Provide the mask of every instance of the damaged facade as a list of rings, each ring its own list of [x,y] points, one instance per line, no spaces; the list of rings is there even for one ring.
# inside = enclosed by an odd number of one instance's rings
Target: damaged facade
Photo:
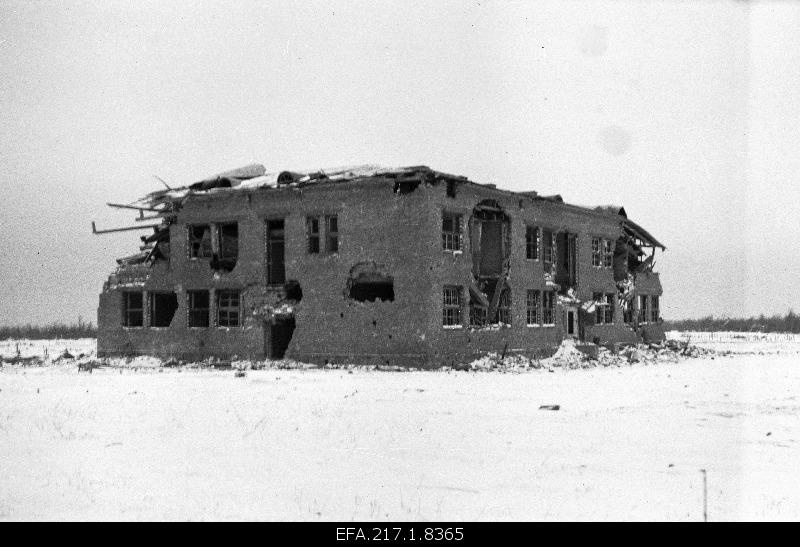
[[[586,344],[630,343],[664,338],[659,315],[660,280],[653,270],[655,251],[665,247],[626,215],[624,208],[609,206],[589,208],[564,203],[560,196],[542,196],[534,192],[512,192],[420,166],[390,169],[368,166],[303,173],[285,171],[268,175],[262,165],[251,165],[184,187],[154,192],[132,205],[114,205],[138,211],[139,227],[152,231],[143,238],[139,253],[118,260],[119,266],[102,288],[98,312],[98,352],[100,356],[146,354],[194,360],[212,356],[224,359],[290,358],[306,362],[422,366],[453,365],[489,352],[524,354],[533,357],[550,355],[566,336]]]

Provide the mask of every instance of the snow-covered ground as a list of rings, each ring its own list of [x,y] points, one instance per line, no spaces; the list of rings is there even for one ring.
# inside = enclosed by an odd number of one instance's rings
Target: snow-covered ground
[[[800,341],[736,341],[732,339],[703,342],[728,355],[584,368],[545,367],[508,372],[329,370],[248,370],[243,378],[228,370],[122,366],[78,372],[75,360],[56,359],[65,349],[75,356],[93,353],[93,341],[20,342],[20,354],[47,346],[50,359],[43,367],[5,363],[0,373],[0,519],[336,520],[341,519],[428,520],[703,520],[703,469],[707,471],[708,520],[800,519]],[[0,356],[16,357],[15,342],[2,342]],[[541,405],[560,405],[557,411],[540,409]],[[759,344],[778,344],[762,352]]]

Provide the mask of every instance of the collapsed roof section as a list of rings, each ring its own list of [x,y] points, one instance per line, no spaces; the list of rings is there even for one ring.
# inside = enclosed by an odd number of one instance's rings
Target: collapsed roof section
[[[186,186],[156,191],[133,203],[130,207],[151,209],[166,205],[171,207],[184,201],[191,196],[211,194],[220,192],[239,191],[287,187],[301,187],[325,183],[334,183],[379,177],[395,179],[415,179],[431,183],[446,180],[469,182],[466,177],[449,174],[433,170],[426,166],[386,167],[372,164],[305,171],[284,171],[268,173],[262,164],[252,164],[219,174]],[[402,189],[395,188],[402,194]]]

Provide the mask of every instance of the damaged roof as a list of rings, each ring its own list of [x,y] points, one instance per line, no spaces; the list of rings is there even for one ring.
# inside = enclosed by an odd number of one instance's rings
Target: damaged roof
[[[261,188],[296,187],[322,183],[334,183],[376,177],[376,176],[397,177],[423,175],[434,180],[441,178],[467,181],[466,177],[454,175],[433,170],[427,166],[387,167],[374,164],[369,164],[329,168],[310,171],[283,171],[267,173],[265,167],[260,164],[252,164],[244,167],[224,172],[186,186],[156,191],[137,201],[132,205],[152,207],[159,204],[177,201],[194,194],[209,193],[219,190],[253,190]]]
[[[556,203],[593,213],[608,216],[612,215],[621,217],[623,228],[628,235],[639,239],[649,245],[665,249],[665,247],[642,227],[627,218],[627,213],[623,207],[618,205],[607,205],[588,207],[565,203],[561,195],[543,196],[534,191],[524,191],[518,192],[496,188],[495,184],[482,184],[471,181],[466,177],[437,171],[423,165],[400,167],[387,167],[375,164],[367,164],[301,171],[277,171],[268,173],[264,165],[258,163],[255,163],[227,171],[185,186],[155,191],[130,205],[134,208],[140,207],[166,214],[174,210],[170,205],[182,203],[186,198],[195,195],[205,195],[239,190],[250,191],[265,188],[296,187],[326,183],[334,183],[379,177],[394,178],[399,180],[416,178],[433,182],[444,179],[473,184],[503,192]],[[165,204],[166,208],[156,209]]]

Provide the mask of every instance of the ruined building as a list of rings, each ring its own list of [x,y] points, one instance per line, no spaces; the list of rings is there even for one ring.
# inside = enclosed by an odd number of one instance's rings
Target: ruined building
[[[183,359],[222,358],[289,358],[312,363],[346,363],[434,366],[465,362],[487,352],[541,356],[551,354],[566,336],[588,346],[664,339],[659,312],[660,280],[653,270],[655,251],[665,247],[616,206],[584,207],[564,203],[560,196],[543,196],[533,192],[513,192],[419,166],[387,169],[374,166],[304,172],[267,173],[262,165],[251,165],[183,187],[159,190],[126,207],[138,211],[137,225],[126,229],[147,228],[139,253],[118,260],[118,267],[102,288],[98,312],[98,352],[101,356],[147,354]]]

